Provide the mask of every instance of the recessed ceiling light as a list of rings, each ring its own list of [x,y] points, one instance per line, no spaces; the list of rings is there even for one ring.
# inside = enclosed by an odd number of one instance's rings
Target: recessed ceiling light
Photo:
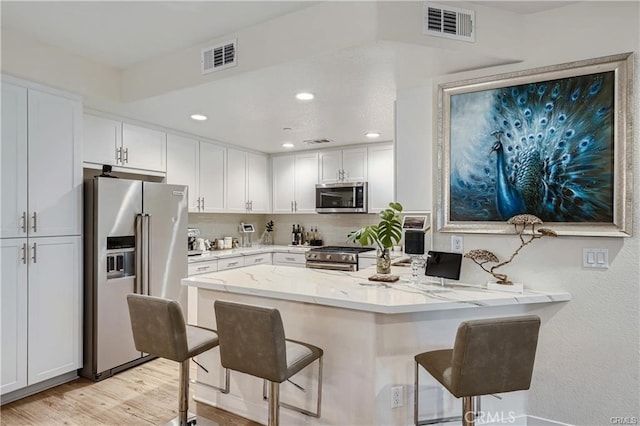
[[[293,148],[294,146],[294,144],[292,143],[286,142],[288,143],[284,143],[283,142],[282,147],[287,148]]]
[[[380,135],[380,133],[376,132],[369,132],[365,134],[366,137],[371,138],[378,138]]]
[[[209,118],[205,115],[199,114],[193,114],[189,117],[192,119],[198,121],[204,121],[208,119]]]
[[[314,99],[315,95],[313,93],[305,92],[301,92],[296,94],[296,98],[299,100],[310,100]]]

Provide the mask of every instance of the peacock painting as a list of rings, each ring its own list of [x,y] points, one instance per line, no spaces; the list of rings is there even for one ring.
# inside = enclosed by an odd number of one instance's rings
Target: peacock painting
[[[450,157],[450,220],[455,221],[503,221],[518,214],[532,214],[547,222],[609,222],[613,221],[614,171],[614,71],[586,75],[453,95],[451,101]]]

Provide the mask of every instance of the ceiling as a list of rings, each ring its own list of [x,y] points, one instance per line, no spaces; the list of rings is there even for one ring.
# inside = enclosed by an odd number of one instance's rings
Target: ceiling
[[[397,88],[432,75],[440,75],[474,67],[478,68],[496,65],[496,59],[453,52],[443,59],[441,50],[420,46],[379,42],[302,58],[218,79],[209,83],[126,103],[118,103],[89,96],[84,99],[88,107],[201,136],[269,153],[283,152],[282,142],[294,142],[294,150],[313,148],[302,141],[326,138],[334,141],[322,147],[371,142],[364,135],[368,130],[381,133],[380,140],[392,140],[394,132],[394,104]],[[200,44],[318,4],[310,1],[172,1],[168,2],[80,1],[59,2],[1,1],[2,28],[14,30],[62,49],[122,70],[151,59]],[[481,2],[516,13],[534,13],[568,3],[567,2]],[[301,103],[292,96],[299,90],[307,90],[316,94],[316,100]],[[206,122],[194,122],[187,117],[194,112],[202,112],[210,117]]]

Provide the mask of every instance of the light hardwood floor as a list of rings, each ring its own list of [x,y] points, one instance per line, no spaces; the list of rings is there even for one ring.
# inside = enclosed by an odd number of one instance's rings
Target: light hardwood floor
[[[117,374],[98,383],[82,378],[6,405],[2,406],[0,414],[0,422],[3,426],[18,425],[161,425],[166,423],[177,415],[178,399],[178,363],[163,359],[157,359]],[[189,399],[189,410],[221,425],[244,426],[253,426],[259,424],[227,412]]]

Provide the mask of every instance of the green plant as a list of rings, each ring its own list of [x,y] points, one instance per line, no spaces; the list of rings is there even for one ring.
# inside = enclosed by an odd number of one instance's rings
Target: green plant
[[[398,244],[402,237],[402,222],[400,216],[403,208],[401,204],[396,202],[390,202],[388,208],[379,213],[380,221],[378,224],[368,225],[349,233],[347,239],[350,242],[358,242],[364,246],[376,244],[379,249],[383,251],[392,247]]]
[[[266,231],[268,232],[272,232],[273,230],[274,223],[271,219],[266,225]]]

